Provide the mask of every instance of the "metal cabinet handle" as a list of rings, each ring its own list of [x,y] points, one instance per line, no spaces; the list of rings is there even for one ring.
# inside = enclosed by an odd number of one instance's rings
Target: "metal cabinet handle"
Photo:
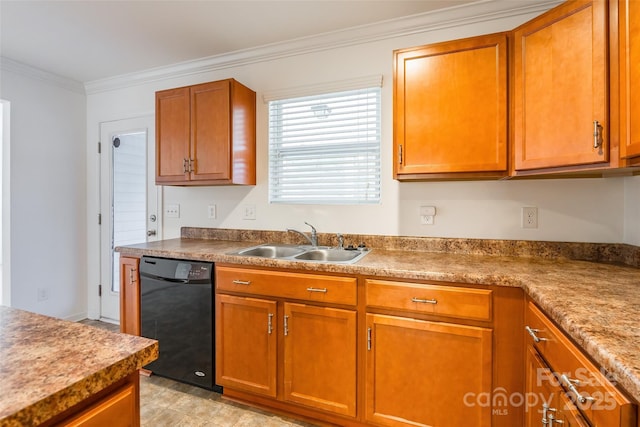
[[[288,321],[289,317],[290,316],[286,315],[284,317],[284,336],[287,336],[288,334]]]
[[[544,403],[543,405],[542,414],[542,421],[541,419],[542,425],[543,427],[548,425],[549,424],[548,415],[549,408],[548,404]]]
[[[557,410],[556,408],[551,408],[548,404],[544,403],[543,405],[542,418],[541,422],[543,427],[550,426],[548,427],[553,427],[554,424],[562,424],[565,422],[554,417]]]
[[[594,120],[593,123],[593,148],[596,149],[600,148],[602,145],[602,127],[599,122],[598,120]]]
[[[368,328],[367,331],[367,350],[370,351],[372,347],[372,328]]]
[[[250,285],[251,283],[251,281],[235,280],[232,281],[233,284],[242,285]]]
[[[538,329],[533,329],[528,326],[525,326],[525,329],[533,339],[535,341],[534,342],[538,343],[542,341],[546,341],[549,339],[545,338],[539,337],[536,335],[541,331]]]
[[[195,172],[194,166],[193,164],[195,161],[193,159],[189,158],[188,161],[188,172]]]
[[[590,402],[595,401],[595,398],[588,396],[584,396],[578,391],[576,387],[580,382],[579,380],[571,379],[564,374],[561,375],[561,379],[566,385],[570,392],[574,394],[577,400],[582,404],[586,403],[588,401]]]
[[[306,289],[309,293],[310,292],[327,293],[327,289],[325,288],[317,288],[309,287]]]
[[[183,173],[185,174],[189,172],[188,167],[188,159],[184,158],[183,161]]]
[[[137,275],[133,274],[137,272],[137,269],[133,268],[130,271],[130,283],[132,284],[137,282],[136,276]]]
[[[418,303],[437,304],[437,300],[435,299],[421,299],[416,297],[412,297],[411,300],[413,302]]]
[[[268,334],[271,335],[273,331],[272,321],[274,314],[270,313],[268,315]]]

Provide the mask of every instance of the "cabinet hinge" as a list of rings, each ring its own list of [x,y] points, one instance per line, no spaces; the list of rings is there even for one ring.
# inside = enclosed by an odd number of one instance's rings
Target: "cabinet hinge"
[[[101,297],[102,295],[102,285],[100,285],[102,284],[98,285],[98,296]]]
[[[101,154],[101,142],[98,142],[98,154]]]
[[[102,218],[101,214],[98,214],[98,225],[101,225],[102,219]]]

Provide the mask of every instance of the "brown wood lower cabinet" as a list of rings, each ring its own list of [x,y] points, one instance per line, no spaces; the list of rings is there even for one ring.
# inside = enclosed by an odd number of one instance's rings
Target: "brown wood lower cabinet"
[[[481,405],[482,396],[491,396],[492,374],[492,330],[487,328],[419,320],[401,317],[367,314],[368,333],[366,381],[366,416],[369,421],[386,426],[491,426],[491,405]]]
[[[356,312],[352,310],[345,310],[326,307],[317,307],[300,304],[284,303],[285,328],[284,333],[284,398],[289,401],[352,417],[356,417]]]
[[[522,424],[523,407],[493,404],[495,391],[521,392],[524,382],[522,341],[523,297],[521,289],[492,286],[467,286],[438,282],[433,283],[311,273],[223,264],[216,264],[216,337],[217,383],[223,386],[225,396],[334,425],[363,426],[511,427]]]
[[[526,357],[526,386],[524,395],[528,406],[526,413],[526,427],[551,426],[556,425],[566,427],[588,427],[589,425],[560,386],[557,378],[538,353],[532,346],[528,346]]]
[[[332,301],[334,297],[341,301],[343,293],[355,295],[357,280],[332,276],[309,275],[280,271],[251,269],[217,265],[216,270],[216,347],[217,383],[225,389],[250,393],[255,396],[271,398],[276,402],[288,402],[293,405],[347,417],[356,417],[356,348],[357,320],[356,310],[325,306],[322,301]],[[299,298],[308,299],[311,303],[287,301],[277,296],[292,294]],[[261,298],[268,293],[269,299]],[[220,291],[238,294],[230,295]]]
[[[102,427],[106,426],[115,427],[131,427],[140,425],[138,412],[139,410],[136,401],[137,389],[134,384],[128,384],[117,391],[97,402],[73,418],[61,424],[61,426],[68,427]]]
[[[275,320],[276,310],[276,302],[267,300],[218,294],[216,306],[216,382],[224,387],[228,387],[271,397],[276,397],[276,361],[277,340]]]
[[[139,336],[141,332],[140,305],[139,258],[129,257],[120,257],[120,332]]]
[[[637,406],[610,382],[604,373],[587,358],[541,310],[529,301],[526,311],[526,335],[528,341],[526,379],[527,427],[534,427],[542,425],[540,420],[547,420],[547,425],[577,426],[636,427]]]

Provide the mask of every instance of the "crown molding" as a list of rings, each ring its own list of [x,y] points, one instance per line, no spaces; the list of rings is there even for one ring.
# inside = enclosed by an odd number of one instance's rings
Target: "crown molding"
[[[478,2],[411,16],[384,21],[287,41],[265,45],[249,49],[177,63],[172,65],[154,68],[140,72],[121,75],[85,83],[85,93],[90,94],[129,87],[162,80],[198,74],[316,52],[368,43],[388,39],[505,18],[543,12],[560,3],[560,0],[541,1],[531,0],[484,0]]]
[[[82,83],[75,80],[60,76],[56,74],[33,67],[11,59],[6,57],[0,56],[0,70],[10,72],[34,79],[39,80],[64,89],[84,95],[85,95],[85,87]]]

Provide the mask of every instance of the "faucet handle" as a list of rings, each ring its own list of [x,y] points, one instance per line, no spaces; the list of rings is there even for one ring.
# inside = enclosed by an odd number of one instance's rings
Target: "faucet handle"
[[[338,248],[340,249],[344,249],[344,237],[341,233],[337,233],[336,235],[338,239]]]

